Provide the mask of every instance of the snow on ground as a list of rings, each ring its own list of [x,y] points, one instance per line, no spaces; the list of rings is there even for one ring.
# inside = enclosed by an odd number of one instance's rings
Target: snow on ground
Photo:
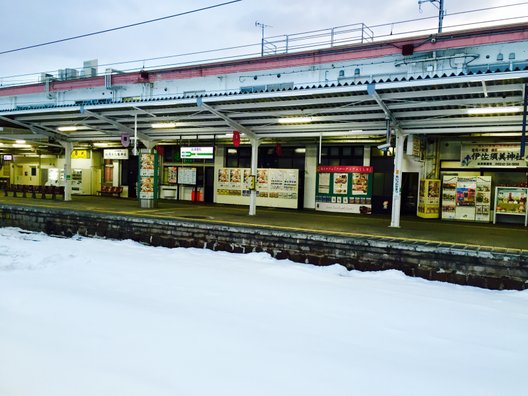
[[[63,239],[3,227],[0,231],[0,396],[79,396],[296,395],[421,395],[526,395],[525,373],[528,360],[528,292],[492,291],[409,278],[396,271],[372,273],[348,272],[341,266],[323,268],[278,261],[265,254],[233,254],[194,249],[170,249],[149,247],[129,241],[113,241],[81,238]]]

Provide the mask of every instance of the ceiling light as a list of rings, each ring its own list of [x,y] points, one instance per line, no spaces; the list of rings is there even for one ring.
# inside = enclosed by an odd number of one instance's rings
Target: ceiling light
[[[520,106],[505,106],[501,107],[491,107],[473,108],[467,109],[467,114],[472,115],[494,114],[511,113],[515,113],[522,112],[522,107]]]
[[[16,140],[15,142],[18,144],[24,144],[27,142],[24,140]]]
[[[176,123],[172,122],[166,122],[164,123],[155,123],[151,124],[151,127],[154,129],[174,128],[176,127]]]
[[[102,143],[97,142],[93,143],[93,146],[96,147],[107,147],[110,145],[107,143]]]
[[[11,145],[13,146],[11,147],[16,148],[31,148],[31,145],[27,144],[16,143]]]
[[[71,132],[79,130],[77,126],[61,126],[63,127],[58,127],[57,130],[61,132]]]
[[[278,119],[278,123],[283,124],[287,124],[306,123],[310,123],[314,120],[313,119],[312,117],[288,117],[286,118],[280,118]]]

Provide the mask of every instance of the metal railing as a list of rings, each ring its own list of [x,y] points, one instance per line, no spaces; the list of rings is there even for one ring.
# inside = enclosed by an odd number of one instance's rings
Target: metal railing
[[[272,36],[264,39],[262,51],[263,55],[280,54],[284,54],[311,49],[329,48],[341,45],[347,45],[357,43],[373,42],[374,38],[374,32],[367,26],[363,23],[354,24],[341,26],[324,29],[285,35]]]

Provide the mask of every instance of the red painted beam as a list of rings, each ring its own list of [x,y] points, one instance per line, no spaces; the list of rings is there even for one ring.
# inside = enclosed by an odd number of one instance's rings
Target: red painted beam
[[[265,70],[317,65],[327,63],[339,62],[363,59],[372,59],[385,56],[401,54],[401,47],[405,44],[414,44],[415,53],[509,42],[528,41],[528,26],[524,24],[504,26],[482,28],[464,31],[438,34],[434,43],[430,41],[431,35],[387,41],[336,47],[314,51],[306,51],[302,52],[215,63],[195,66],[186,66],[170,69],[148,71],[148,80],[142,79],[138,72],[112,75],[112,84],[117,85],[136,84],[140,83],[183,79],[239,73],[251,73]],[[55,81],[50,84],[50,91],[65,91],[77,89],[100,87],[104,86],[104,76],[91,78],[63,81]],[[31,84],[33,85],[0,88],[0,96],[9,96],[44,93],[44,84]]]

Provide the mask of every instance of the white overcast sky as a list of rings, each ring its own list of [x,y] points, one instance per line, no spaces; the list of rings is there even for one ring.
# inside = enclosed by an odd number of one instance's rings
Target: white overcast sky
[[[0,84],[3,77],[29,73],[37,73],[65,68],[81,68],[84,60],[99,59],[99,65],[136,59],[143,59],[248,44],[257,44],[260,39],[260,31],[255,25],[256,20],[272,26],[265,31],[267,36],[288,34],[364,22],[368,26],[438,15],[438,11],[431,3],[422,4],[423,13],[419,13],[418,0],[243,0],[238,2],[209,10],[136,27],[53,45],[0,55]],[[125,0],[93,0],[89,1],[61,0],[48,1],[36,0],[4,1],[0,4],[0,11],[3,17],[0,32],[0,52],[22,47],[125,25],[218,4],[226,0]],[[470,21],[494,19],[528,15],[528,1],[519,6],[459,16],[450,14],[462,11],[524,2],[501,0],[445,0],[446,17],[443,23],[446,27]],[[411,30],[419,25],[408,24],[394,26],[394,31]],[[437,21],[432,19],[424,23],[429,27],[436,27]],[[141,62],[135,65],[122,65],[123,69],[141,66]],[[207,54],[193,57],[203,59],[215,57]],[[174,58],[165,63],[176,63],[180,59]],[[152,62],[145,61],[145,67],[152,66]]]

